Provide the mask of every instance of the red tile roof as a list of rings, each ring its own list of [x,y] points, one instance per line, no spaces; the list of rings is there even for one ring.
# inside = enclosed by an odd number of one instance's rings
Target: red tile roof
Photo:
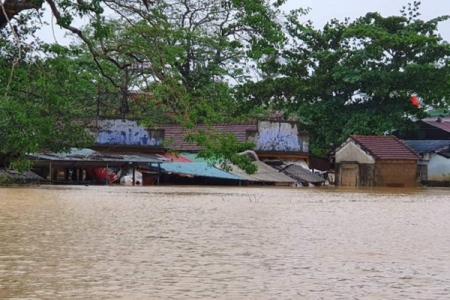
[[[448,121],[442,120],[441,122],[435,121],[422,121],[430,125],[443,130],[447,132],[450,132],[450,122]]]
[[[419,160],[419,155],[415,151],[408,147],[405,143],[394,136],[372,136],[354,135],[350,137],[365,150],[377,159],[407,160]]]
[[[150,128],[161,129],[165,131],[164,139],[171,143],[167,146],[173,150],[182,151],[198,151],[202,149],[194,144],[183,141],[185,137],[189,132],[181,127],[183,126],[176,124],[166,124],[164,125],[159,125],[153,126]],[[223,132],[233,133],[241,143],[247,141],[247,130],[252,131],[257,131],[257,121],[249,123],[229,124],[215,124],[210,127],[213,130],[217,130]],[[195,128],[201,130],[208,130],[208,126],[204,125],[200,125]]]

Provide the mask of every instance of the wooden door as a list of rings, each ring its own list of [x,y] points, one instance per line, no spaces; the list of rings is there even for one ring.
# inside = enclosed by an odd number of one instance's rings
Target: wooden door
[[[341,171],[341,185],[344,186],[357,186],[357,177],[358,169],[357,165],[343,165]]]

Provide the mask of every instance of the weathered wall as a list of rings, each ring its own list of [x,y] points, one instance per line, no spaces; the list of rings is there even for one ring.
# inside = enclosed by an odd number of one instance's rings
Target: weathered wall
[[[360,164],[359,167],[359,186],[370,187],[375,186],[375,164]]]
[[[143,125],[138,125],[138,121],[119,119],[112,119],[110,120],[98,120],[97,122],[98,132],[94,133],[97,144],[131,145],[158,146],[162,146],[164,139],[163,131],[148,131]]]
[[[261,121],[258,124],[258,130],[253,140],[256,145],[256,150],[263,151],[286,152],[309,152],[309,134],[303,132],[299,132],[298,124],[293,122]]]
[[[361,164],[374,164],[375,162],[374,158],[361,149],[361,148],[352,141],[350,141],[336,152],[335,159],[336,163],[344,162],[348,162],[352,161],[353,162],[357,162]]]
[[[335,179],[336,185],[342,186],[342,172],[345,167],[349,165],[357,165],[358,170],[357,171],[356,186],[361,186],[370,187],[375,186],[375,164],[358,164],[340,163],[336,163],[335,174]]]
[[[403,186],[406,187],[413,187],[417,186],[417,162],[412,160],[378,160],[375,165],[375,185],[382,187],[389,186],[394,187],[398,186],[399,187]]]

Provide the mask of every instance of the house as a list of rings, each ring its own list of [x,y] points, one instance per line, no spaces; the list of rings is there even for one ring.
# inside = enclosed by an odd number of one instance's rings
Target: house
[[[426,184],[441,185],[446,182],[450,182],[450,140],[404,140],[406,144],[420,155],[420,159],[418,163],[418,169],[421,181]]]
[[[417,128],[416,130],[402,131],[397,131],[392,134],[403,140],[450,140],[450,119],[441,117],[434,117],[432,118],[428,118],[415,122]]]
[[[255,143],[256,147],[253,149],[261,160],[268,159],[278,159],[303,160],[309,164],[309,133],[306,131],[302,131],[299,123],[290,121],[251,121],[251,122],[217,124],[211,126],[201,125],[197,126],[195,130],[214,131],[226,132],[234,134],[239,142],[243,142],[250,141]],[[168,142],[167,146],[172,149],[180,152],[195,153],[201,151],[201,147],[185,141],[188,131],[178,124],[169,124],[167,125],[159,125],[151,127],[152,130],[157,129],[163,131],[165,140]]]
[[[336,151],[335,156],[336,168],[335,172],[336,180],[336,184],[342,186],[367,186],[390,187],[415,187],[417,184],[417,162],[420,158],[418,154],[411,149],[395,136],[365,136],[355,135],[348,138]]]
[[[91,125],[90,130],[95,139],[95,143],[91,148],[98,151],[123,152],[160,153],[165,153],[164,139],[165,141],[164,130],[156,129],[150,129],[136,120],[120,119],[95,119]]]
[[[236,175],[242,180],[236,182],[252,182],[260,184],[291,184],[296,181],[277,170],[265,165],[264,161],[271,160],[282,160],[291,164],[299,164],[304,163],[307,167],[310,162],[309,145],[309,133],[303,130],[298,122],[270,120],[266,121],[252,121],[248,122],[215,124],[209,126],[201,124],[192,129],[194,133],[199,130],[224,132],[233,134],[239,142],[252,141],[256,146],[254,150],[258,158],[257,165],[261,169],[273,175],[259,178]],[[182,157],[200,152],[202,148],[185,140],[186,136],[191,132],[178,124],[162,124],[147,127],[136,120],[116,119],[96,119],[90,129],[95,139],[95,145],[90,148],[98,151],[124,154],[145,153],[159,159],[163,157],[169,162],[174,162],[179,160],[177,156],[170,154],[167,150],[173,150],[180,153]],[[183,172],[190,172],[189,176],[205,177],[204,167],[178,165],[180,172],[172,170],[166,172],[163,167],[164,174],[169,173],[173,174],[178,173],[184,176]],[[311,177],[305,177],[308,181]]]

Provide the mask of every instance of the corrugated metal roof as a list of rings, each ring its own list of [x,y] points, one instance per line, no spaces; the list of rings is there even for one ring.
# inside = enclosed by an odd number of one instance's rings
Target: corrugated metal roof
[[[450,140],[405,140],[404,142],[411,148],[416,151],[416,152],[421,154],[430,152],[446,150],[450,147]]]
[[[302,167],[298,165],[292,164],[283,169],[282,172],[291,177],[297,180],[298,182],[303,183],[310,183],[314,184],[326,182],[324,178],[313,173],[309,170],[305,169]]]
[[[38,153],[28,154],[29,159],[52,161],[67,162],[118,162],[149,163],[160,162],[162,160],[151,157],[147,157],[146,155],[130,154],[126,154],[104,153],[98,152],[91,149],[79,149],[73,148],[67,153]]]
[[[162,163],[161,167],[164,171],[169,172],[195,176],[206,177],[218,178],[236,180],[246,180],[241,177],[234,174],[229,173],[212,166],[205,162],[195,162],[193,163]]]
[[[231,173],[250,181],[268,182],[273,183],[294,183],[297,181],[290,177],[271,167],[261,161],[252,161],[258,168],[257,172],[253,174],[248,174],[243,170],[234,165],[230,164],[231,169],[230,173]]]
[[[0,168],[0,177],[6,177],[11,179],[14,181],[39,181],[43,179],[43,178],[33,172],[28,170],[21,173],[15,170],[9,170],[4,168]]]
[[[355,142],[361,146],[361,148],[368,152],[373,156],[378,159],[408,160],[418,160],[419,158],[418,154],[413,150],[409,148],[406,144],[394,136],[374,136],[352,135],[351,137]]]

